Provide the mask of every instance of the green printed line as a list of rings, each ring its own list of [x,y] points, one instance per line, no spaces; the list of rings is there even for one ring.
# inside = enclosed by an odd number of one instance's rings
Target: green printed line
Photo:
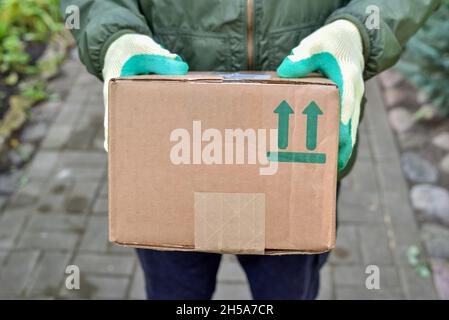
[[[292,152],[267,152],[267,156],[269,161],[276,162],[286,162],[307,163],[311,163],[324,164],[326,161],[326,154],[322,153],[314,153]]]

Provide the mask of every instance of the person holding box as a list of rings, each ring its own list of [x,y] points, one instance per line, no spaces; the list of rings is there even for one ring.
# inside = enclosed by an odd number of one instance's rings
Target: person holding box
[[[104,82],[105,120],[105,149],[108,150],[107,122],[108,94],[108,81],[115,77],[147,74],[182,75],[190,71],[277,70],[279,77],[303,77],[312,72],[319,72],[335,82],[339,86],[341,111],[338,168],[341,180],[349,171],[356,156],[357,130],[363,108],[364,82],[396,63],[406,43],[419,29],[439,5],[440,0],[281,0],[183,0],[61,0],[61,8],[64,14],[67,7],[75,5],[80,11],[80,28],[71,30],[77,42],[81,60],[89,71]],[[214,291],[217,272],[221,258],[220,254],[189,252],[167,252],[144,249],[136,249],[145,275],[147,295],[152,299],[210,299]],[[315,299],[319,290],[319,272],[329,253],[312,255],[260,256],[239,255],[238,259],[248,278],[254,299]]]

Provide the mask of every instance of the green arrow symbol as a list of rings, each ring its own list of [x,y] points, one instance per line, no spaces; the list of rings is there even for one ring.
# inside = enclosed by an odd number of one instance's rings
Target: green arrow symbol
[[[273,112],[278,114],[278,148],[281,149],[286,149],[288,145],[289,123],[289,116],[295,112],[293,110],[288,103],[284,100],[279,105]]]
[[[316,149],[317,143],[317,130],[318,116],[323,114],[323,113],[316,103],[312,101],[303,111],[302,113],[306,115],[307,117],[306,141],[306,147],[308,150],[312,150]]]

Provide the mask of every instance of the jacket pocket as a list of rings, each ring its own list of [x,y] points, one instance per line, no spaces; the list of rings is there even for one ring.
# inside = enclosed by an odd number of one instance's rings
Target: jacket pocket
[[[228,44],[228,37],[225,35],[210,33],[192,33],[174,30],[166,31],[162,30],[155,33],[155,38],[158,39],[159,43],[172,52],[177,54],[190,65],[190,71],[208,71],[210,70],[225,71],[230,69],[230,50]]]

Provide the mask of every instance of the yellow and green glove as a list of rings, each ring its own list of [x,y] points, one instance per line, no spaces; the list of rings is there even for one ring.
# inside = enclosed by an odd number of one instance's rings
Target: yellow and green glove
[[[189,66],[177,55],[170,52],[159,45],[151,38],[145,35],[137,34],[125,34],[113,42],[109,47],[106,53],[102,73],[104,81],[103,92],[104,96],[105,114],[104,122],[105,130],[105,136],[104,147],[107,152],[108,149],[108,83],[111,78],[148,74],[173,75],[183,75],[188,72]]]
[[[301,41],[299,45],[292,50],[291,54],[284,59],[277,71],[280,77],[296,78],[305,76],[312,72],[318,71],[338,85],[340,93],[340,124],[338,170],[342,171],[349,162],[356,139],[360,115],[361,102],[364,94],[364,82],[363,78],[364,64],[362,39],[356,26],[348,20],[337,20],[322,27]]]

